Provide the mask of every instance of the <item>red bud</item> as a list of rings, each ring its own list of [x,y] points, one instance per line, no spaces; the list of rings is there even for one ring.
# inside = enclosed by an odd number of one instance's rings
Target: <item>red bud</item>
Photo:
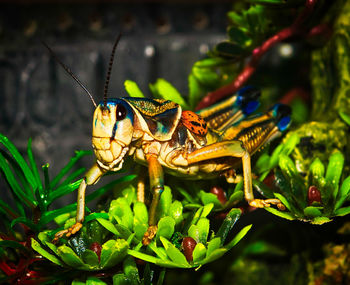
[[[317,187],[315,186],[310,186],[308,190],[308,196],[307,194],[308,201],[308,205],[310,205],[314,202],[321,203],[321,194]]]
[[[213,186],[210,191],[210,193],[215,194],[220,202],[221,204],[225,204],[227,201],[226,193],[225,192],[222,188],[217,186]]]
[[[193,261],[193,251],[197,243],[196,242],[192,237],[185,237],[182,242],[182,244],[183,252],[188,262]]]
[[[97,255],[100,261],[101,252],[102,248],[100,244],[97,242],[93,242],[90,246],[90,250],[94,251]]]

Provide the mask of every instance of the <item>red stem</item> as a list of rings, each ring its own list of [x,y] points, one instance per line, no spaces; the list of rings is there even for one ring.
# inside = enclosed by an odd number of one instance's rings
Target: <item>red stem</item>
[[[255,71],[260,60],[263,55],[270,49],[278,43],[297,34],[304,33],[302,30],[302,25],[312,12],[317,1],[318,0],[306,0],[304,9],[295,20],[292,25],[282,30],[276,34],[269,38],[260,46],[254,49],[252,53],[250,61],[248,63],[234,81],[229,84],[222,87],[212,92],[209,92],[199,103],[195,109],[198,110],[206,107],[211,105],[221,99],[234,93],[243,86]]]

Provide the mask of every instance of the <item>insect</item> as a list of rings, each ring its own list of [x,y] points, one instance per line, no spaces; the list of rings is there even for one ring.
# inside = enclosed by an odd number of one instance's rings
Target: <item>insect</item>
[[[238,181],[233,171],[242,164],[245,200],[252,206],[261,208],[276,204],[280,209],[285,206],[277,199],[255,199],[252,187],[251,156],[264,145],[282,133],[290,123],[290,107],[283,105],[277,104],[264,114],[253,116],[248,116],[258,108],[259,90],[252,87],[245,87],[231,97],[222,102],[196,112],[185,111],[177,104],[168,100],[127,97],[121,98],[107,98],[107,90],[115,49],[120,38],[119,36],[113,48],[106,82],[104,100],[97,105],[88,91],[84,88],[91,98],[96,108],[94,112],[92,124],[92,144],[96,158],[95,162],[85,175],[78,189],[78,194],[76,222],[72,227],[56,233],[55,240],[65,235],[69,236],[79,231],[82,226],[85,213],[85,191],[87,186],[94,184],[107,172],[120,170],[127,156],[131,156],[136,162],[147,166],[152,194],[152,199],[149,210],[149,227],[143,238],[143,244],[147,246],[155,235],[157,230],[156,212],[159,200],[164,188],[164,171],[176,176],[188,179],[209,179],[224,174],[230,183]],[[73,77],[77,82],[81,84],[66,66],[59,62]]]

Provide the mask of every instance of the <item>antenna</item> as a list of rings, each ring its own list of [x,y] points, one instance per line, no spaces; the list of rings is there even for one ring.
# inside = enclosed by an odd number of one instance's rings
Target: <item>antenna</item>
[[[83,89],[87,94],[90,98],[96,109],[97,106],[91,94],[83,84],[73,73],[70,69],[70,68],[65,65],[57,56],[51,48],[43,41],[42,42],[42,43],[48,50],[52,56],[64,69],[79,85],[79,86],[83,88]]]
[[[122,35],[120,32],[114,44],[110,58],[109,65],[106,78],[104,89],[104,95],[103,100],[104,104],[104,108],[106,108],[107,105],[108,89],[111,73],[114,59],[115,51]]]

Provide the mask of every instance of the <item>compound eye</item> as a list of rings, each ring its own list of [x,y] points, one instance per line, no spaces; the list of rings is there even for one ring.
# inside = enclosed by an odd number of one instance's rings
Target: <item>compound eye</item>
[[[123,120],[126,116],[127,111],[125,107],[124,106],[119,104],[118,106],[117,104],[116,116],[116,120],[118,121]]]

